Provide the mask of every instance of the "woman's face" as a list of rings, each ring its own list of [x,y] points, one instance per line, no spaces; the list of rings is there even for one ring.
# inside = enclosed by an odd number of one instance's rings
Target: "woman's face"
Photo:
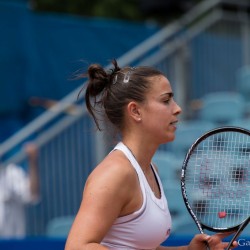
[[[177,116],[181,113],[181,109],[173,99],[173,94],[171,86],[167,78],[163,76],[158,76],[150,79],[152,81],[151,86],[149,91],[146,95],[146,100],[142,106],[142,120],[144,132],[152,136],[151,140],[155,141],[155,143],[160,144],[172,141],[175,139],[176,124],[178,120]]]

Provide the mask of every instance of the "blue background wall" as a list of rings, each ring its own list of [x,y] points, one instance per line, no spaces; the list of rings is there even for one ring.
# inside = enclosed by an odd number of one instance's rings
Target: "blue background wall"
[[[155,26],[149,26],[143,23],[134,23],[125,21],[78,17],[65,15],[42,13],[36,13],[29,9],[27,1],[6,1],[0,0],[0,113],[1,125],[0,138],[0,142],[12,134],[12,133],[42,112],[43,108],[35,108],[30,106],[28,101],[31,96],[45,97],[55,99],[59,99],[63,97],[82,83],[82,81],[72,80],[74,73],[80,69],[85,70],[89,64],[97,62],[107,66],[111,59],[119,57],[151,35],[156,32],[159,28]]]

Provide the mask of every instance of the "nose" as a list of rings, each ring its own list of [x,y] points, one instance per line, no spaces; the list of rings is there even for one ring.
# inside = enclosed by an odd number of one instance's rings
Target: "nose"
[[[181,107],[174,101],[175,106],[174,109],[174,114],[179,115],[182,111]]]

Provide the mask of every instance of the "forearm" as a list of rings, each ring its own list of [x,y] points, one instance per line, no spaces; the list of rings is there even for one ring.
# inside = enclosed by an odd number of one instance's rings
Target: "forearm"
[[[33,197],[37,198],[39,195],[39,186],[38,169],[38,160],[36,159],[30,159],[29,164],[30,165],[29,168],[30,184],[30,188],[32,196]]]
[[[33,143],[29,143],[25,145],[25,150],[27,154],[28,157],[29,171],[30,189],[32,197],[37,198],[39,197],[39,172],[39,168],[38,164],[39,164],[38,154],[38,150],[37,146]]]

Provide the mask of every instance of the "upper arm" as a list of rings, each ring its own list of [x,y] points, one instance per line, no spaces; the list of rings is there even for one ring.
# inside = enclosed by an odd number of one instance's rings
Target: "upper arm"
[[[119,166],[108,166],[104,167],[101,167],[95,171],[91,175],[87,180],[83,194],[83,198],[77,215],[70,232],[68,239],[68,241],[80,246],[90,243],[97,243],[101,242],[103,238],[116,219],[120,214],[122,209],[127,202],[129,202],[129,186],[127,183],[130,175],[123,172]]]

